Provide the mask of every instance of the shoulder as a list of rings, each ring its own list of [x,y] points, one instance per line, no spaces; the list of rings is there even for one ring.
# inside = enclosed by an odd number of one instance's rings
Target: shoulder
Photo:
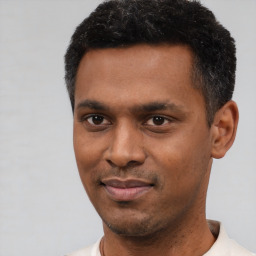
[[[97,241],[97,242],[91,245],[79,250],[72,253],[65,255],[68,256],[100,256],[99,247],[100,240]]]
[[[230,256],[255,256],[255,254],[249,251],[237,243],[233,240],[230,239],[229,243],[230,247]]]
[[[204,256],[216,256],[214,255],[223,256],[256,256],[254,253],[250,252],[246,249],[241,246],[233,240],[229,238],[223,226],[220,222],[212,221],[208,221],[209,226],[213,234],[217,239],[213,245],[210,249]]]

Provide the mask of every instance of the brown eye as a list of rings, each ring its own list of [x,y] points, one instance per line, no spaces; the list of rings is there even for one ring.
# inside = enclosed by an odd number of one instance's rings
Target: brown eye
[[[166,119],[160,116],[156,116],[152,118],[152,121],[154,125],[160,125],[165,124],[163,123],[167,120]]]
[[[153,116],[144,124],[151,126],[159,126],[167,124],[169,121],[168,119],[162,116]]]
[[[103,116],[99,115],[95,115],[91,116],[87,118],[87,122],[92,125],[102,125],[109,124],[109,123]]]

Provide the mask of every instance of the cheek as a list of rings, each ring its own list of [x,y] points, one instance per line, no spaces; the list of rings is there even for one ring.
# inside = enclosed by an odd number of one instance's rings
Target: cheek
[[[195,187],[199,185],[204,176],[208,169],[208,165],[210,160],[210,148],[206,140],[198,136],[197,139],[195,136],[187,138],[179,138],[179,136],[175,136],[175,138],[166,139],[160,143],[155,142],[151,152],[150,153],[156,165],[156,167],[162,175],[165,187],[168,187],[174,193],[178,195],[186,194],[191,192]]]
[[[76,160],[79,173],[82,182],[84,187],[88,194],[92,194],[91,190],[94,188],[98,173],[103,169],[102,153],[104,150],[104,141],[94,138],[93,134],[89,134],[85,132],[84,128],[78,125],[74,125],[74,130],[73,141]]]
[[[101,156],[104,151],[104,140],[98,137],[96,139],[96,136],[92,133],[88,134],[85,130],[83,126],[79,124],[74,124],[74,129],[73,140],[75,155],[78,167],[80,172],[83,171],[89,170],[95,167],[100,161]]]

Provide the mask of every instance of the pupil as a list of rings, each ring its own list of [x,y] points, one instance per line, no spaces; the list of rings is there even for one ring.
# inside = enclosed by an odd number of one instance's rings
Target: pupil
[[[164,118],[159,116],[155,116],[157,117],[153,117],[153,121],[155,125],[162,125],[164,122]]]
[[[103,117],[101,116],[94,116],[92,117],[93,123],[98,125],[102,123],[103,121]]]

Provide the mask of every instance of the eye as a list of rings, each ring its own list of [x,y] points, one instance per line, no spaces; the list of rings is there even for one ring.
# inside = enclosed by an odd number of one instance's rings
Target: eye
[[[111,123],[103,116],[99,115],[92,115],[90,116],[85,118],[84,120],[88,122],[91,125],[97,126],[102,125],[107,125]]]
[[[162,116],[154,116],[150,118],[146,123],[147,125],[154,126],[159,126],[164,125],[170,122],[169,121],[167,118],[166,118]]]

